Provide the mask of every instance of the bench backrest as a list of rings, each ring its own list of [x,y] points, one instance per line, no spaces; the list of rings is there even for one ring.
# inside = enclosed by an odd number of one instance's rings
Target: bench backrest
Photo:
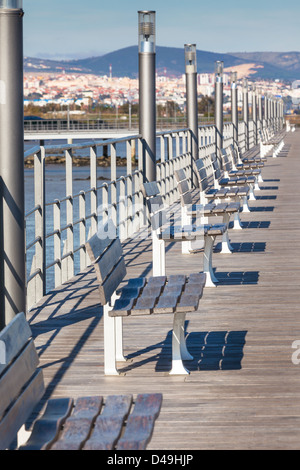
[[[218,181],[221,177],[222,179],[223,174],[222,169],[221,171],[220,164],[219,159],[218,159],[216,154],[214,153],[210,155],[210,157],[212,164],[214,179],[216,181]]]
[[[116,228],[112,222],[113,221],[109,221],[103,225],[98,227],[98,232],[86,242],[86,246],[87,252],[94,267],[99,285],[99,295],[101,304],[104,305],[109,302],[112,296],[126,275],[126,268],[124,259],[122,246],[116,232]]]
[[[155,182],[148,182],[142,184],[141,189],[143,194],[146,199],[146,201],[150,215],[150,220],[152,229],[156,230],[160,228],[165,224],[167,219],[166,212],[164,208],[163,200],[157,183]]]
[[[182,169],[178,169],[180,170],[175,170],[175,178],[177,182],[177,186],[180,194],[181,200],[181,204],[184,208],[185,205],[190,205],[193,203],[192,196],[190,192],[190,188],[188,182],[186,178],[185,171]]]
[[[208,173],[208,164],[207,166],[208,161],[206,158],[206,165],[205,162],[202,158],[200,158],[195,161],[196,173],[198,180],[200,191],[204,191],[210,186],[211,182]]]
[[[0,359],[0,447],[1,450],[8,448],[15,438],[20,429],[30,416],[34,409],[40,401],[45,392],[43,376],[41,369],[38,369],[39,360],[32,337],[31,330],[26,320],[24,313],[19,313],[0,333],[1,354]]]
[[[233,168],[232,158],[231,157],[230,150],[226,149],[221,149],[221,155],[222,163],[222,167],[225,172],[229,172],[234,169]]]

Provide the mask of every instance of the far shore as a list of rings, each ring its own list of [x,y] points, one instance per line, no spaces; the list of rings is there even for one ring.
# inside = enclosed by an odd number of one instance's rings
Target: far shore
[[[73,156],[72,158],[73,166],[77,167],[86,166],[90,165],[90,157],[77,157]],[[54,155],[50,156],[45,157],[46,164],[65,164],[65,156]],[[111,163],[111,158],[103,156],[97,158],[97,166],[102,167],[110,167]],[[34,168],[34,156],[29,156],[24,161],[25,168]],[[118,157],[116,159],[116,166],[126,166],[126,158]],[[131,162],[133,167],[138,164],[133,156]]]

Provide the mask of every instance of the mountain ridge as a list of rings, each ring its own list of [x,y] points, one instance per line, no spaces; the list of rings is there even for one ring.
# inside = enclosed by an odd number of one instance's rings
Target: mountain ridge
[[[214,70],[214,63],[218,60],[223,60],[225,68],[233,68],[238,65],[251,64],[251,79],[275,79],[291,81],[300,78],[300,52],[245,52],[223,53],[197,50],[197,67],[198,73],[212,73]],[[127,76],[131,78],[137,78],[138,74],[138,46],[128,46],[100,56],[88,57],[83,59],[69,60],[55,60],[25,57],[24,60],[24,72],[58,72],[63,70],[67,73],[82,73],[100,75],[109,75],[111,65],[113,76],[118,77]],[[184,63],[184,49],[171,47],[160,46],[156,46],[156,69],[159,74],[165,73],[169,76],[179,77],[185,72]]]

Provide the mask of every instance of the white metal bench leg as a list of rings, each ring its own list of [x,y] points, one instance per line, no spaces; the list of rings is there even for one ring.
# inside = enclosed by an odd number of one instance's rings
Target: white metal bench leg
[[[205,287],[216,287],[215,284],[218,281],[214,274],[212,267],[212,255],[215,238],[215,236],[205,236],[204,254],[203,257],[203,272],[206,273],[206,282]]]
[[[108,303],[103,306],[104,328],[104,375],[120,375],[116,368],[116,326],[115,317],[109,317],[109,311],[113,309]]]
[[[230,214],[227,213],[223,215],[223,223],[226,224],[227,229],[225,233],[224,233],[222,237],[222,241],[221,245],[222,247],[220,253],[224,254],[228,254],[232,253],[233,249],[230,243],[228,230],[230,219]]]
[[[240,218],[239,211],[238,211],[234,214],[233,229],[236,230],[241,230],[243,228],[242,225]]]
[[[258,182],[263,183],[264,181],[263,182],[263,178],[261,174],[261,172],[258,176]]]
[[[181,215],[182,225],[190,225],[191,223],[191,216],[188,215],[186,211],[186,208],[182,207],[181,210]],[[190,253],[192,250],[192,246],[190,241],[185,241],[181,243],[182,253],[183,254],[190,254]]]
[[[254,190],[260,191],[260,187],[258,183],[258,177],[255,178]]]
[[[244,196],[243,198],[242,211],[245,212],[250,212],[249,206],[248,204],[248,200],[247,196]]]
[[[185,368],[182,361],[185,360],[192,360],[193,358],[189,353],[187,349],[186,344],[184,330],[184,325],[186,313],[175,313],[173,322],[172,343],[172,367],[169,375],[188,375],[189,371]]]
[[[256,200],[255,194],[254,192],[254,188],[252,184],[249,186],[250,188],[249,200]]]
[[[153,264],[152,266],[153,276],[160,276],[165,275],[165,245],[164,241],[159,239],[155,230],[152,233],[152,260]]]

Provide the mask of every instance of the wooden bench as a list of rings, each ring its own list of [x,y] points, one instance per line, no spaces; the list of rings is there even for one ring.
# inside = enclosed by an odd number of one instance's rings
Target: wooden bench
[[[227,230],[223,233],[222,242],[221,253],[232,253],[232,247],[231,247],[228,233],[230,220],[232,215],[234,216],[234,227],[235,225],[235,219],[238,223],[239,228],[240,227],[239,218],[240,202],[235,202],[227,201],[219,203],[212,201],[206,204],[194,203],[193,200],[192,190],[190,188],[184,169],[180,169],[175,171],[175,176],[181,199],[181,207],[183,224],[191,224],[194,217],[198,218],[199,213],[203,223],[207,223],[207,219],[210,217],[222,217],[222,223],[226,224]],[[191,242],[184,242],[189,244],[188,250],[192,250]]]
[[[265,157],[272,149],[273,153],[273,157],[276,158],[284,146],[284,138],[285,132],[282,132],[278,134],[271,133],[266,129],[262,130],[260,129],[259,128],[258,133],[260,140],[260,153],[262,157]]]
[[[248,150],[242,154],[241,149],[237,146],[230,145],[229,149],[230,148],[233,149],[234,153],[236,156],[235,160],[237,163],[237,167],[238,169],[240,164],[244,168],[263,168],[267,159],[267,157],[261,157],[259,148],[256,146]]]
[[[221,154],[222,166],[224,173],[225,180],[225,185],[241,185],[248,185],[255,190],[259,191],[260,189],[258,182],[259,175],[261,175],[261,170],[258,168],[246,168],[241,164],[239,169],[236,167],[235,154],[230,147],[225,149],[221,149]],[[220,182],[221,186],[223,184]]]
[[[241,207],[241,212],[250,212],[248,204],[248,198],[250,191],[249,186],[235,187],[221,187],[219,183],[219,179],[221,176],[221,170],[220,172],[218,161],[216,161],[209,155],[204,158],[199,158],[195,163],[195,172],[198,178],[200,193],[200,203],[206,203],[210,201],[216,201],[220,202],[229,201],[239,202]],[[241,229],[242,225],[239,216],[235,220],[234,229]]]
[[[227,227],[225,223],[215,224],[204,224],[198,221],[194,224],[184,224],[182,220],[178,225],[172,224],[168,218],[168,214],[164,206],[162,197],[161,197],[158,185],[155,181],[142,184],[142,191],[146,199],[150,215],[150,222],[152,230],[152,253],[153,275],[164,276],[166,272],[165,252],[167,243],[176,242],[182,243],[196,241],[201,241],[203,248],[203,271],[206,275],[206,287],[214,287],[218,281],[214,274],[212,264],[212,258],[214,243],[217,236],[223,236],[227,231]]]
[[[151,438],[155,421],[160,411],[162,400],[162,394],[140,394],[133,400],[133,396],[81,397],[75,400],[68,398],[51,399],[40,404],[45,392],[45,388],[42,370],[38,368],[39,360],[32,336],[31,330],[25,317],[24,313],[19,313],[0,333],[0,339],[2,347],[0,370],[0,449],[39,450],[45,450],[64,449],[68,450],[115,449],[145,449]],[[29,432],[25,428],[25,424],[30,418],[33,423]]]
[[[132,278],[127,280],[124,285],[120,285],[126,276],[126,270],[122,247],[119,239],[116,235],[116,230],[110,220],[105,225],[99,228],[97,233],[86,242],[86,248],[96,273],[99,291],[99,300],[103,308],[104,340],[104,375],[118,375],[117,362],[126,360],[123,354],[123,335],[122,331],[123,319],[130,316],[141,316],[145,322],[145,317],[170,314],[173,320],[172,341],[172,365],[169,374],[174,375],[185,375],[189,373],[182,361],[194,359],[189,353],[186,346],[184,327],[186,314],[197,311],[205,283],[205,273],[195,273],[187,275],[155,276],[147,278]]]
[[[240,157],[239,151],[231,144],[226,150],[222,148],[222,152],[226,151],[231,159],[233,167],[232,171],[236,174],[240,176],[250,176],[252,175],[256,177],[258,183],[263,181],[261,170],[264,166],[265,163],[262,161],[254,158],[250,159],[243,161]]]

